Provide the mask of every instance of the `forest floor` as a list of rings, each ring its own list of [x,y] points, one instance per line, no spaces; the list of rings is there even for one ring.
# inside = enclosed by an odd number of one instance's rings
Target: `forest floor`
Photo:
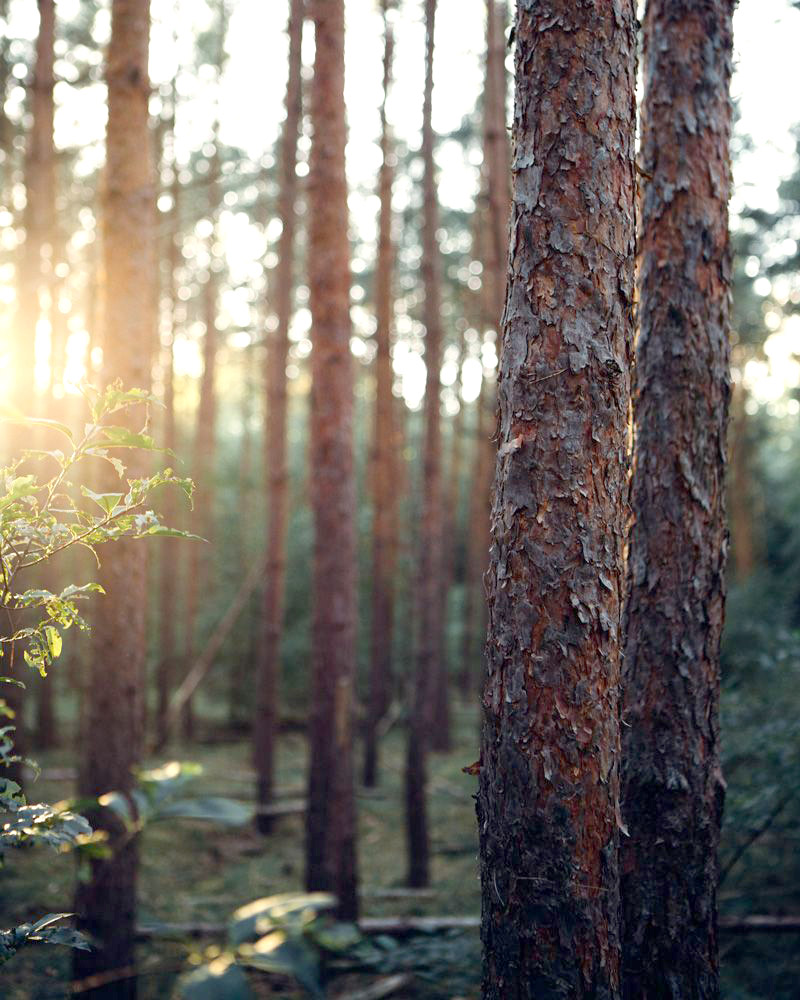
[[[429,782],[433,856],[431,889],[418,896],[381,895],[384,890],[402,889],[406,874],[405,834],[402,815],[404,743],[403,729],[397,725],[383,741],[380,788],[358,790],[360,879],[362,890],[362,917],[478,915],[480,898],[476,859],[477,841],[473,796],[477,779],[461,771],[477,757],[477,718],[473,712],[457,710],[454,747],[451,753],[431,755]],[[141,836],[139,925],[225,925],[235,909],[255,899],[279,893],[303,891],[303,816],[296,814],[279,818],[270,837],[259,836],[251,826],[227,827],[207,822],[172,819],[152,823]],[[403,941],[386,960],[385,967],[354,979],[352,975],[333,980],[328,991],[331,998],[413,967],[414,982],[392,995],[403,997],[476,997],[479,978],[478,930],[419,935]],[[0,876],[3,926],[70,909],[76,868],[72,860],[41,848],[13,856]],[[171,759],[202,764],[203,772],[187,794],[223,796],[252,803],[254,781],[247,740],[173,748],[145,765],[153,768]],[[192,941],[187,936],[156,937],[138,944],[139,1000],[172,998],[177,972],[219,954],[225,933]],[[0,996],[5,1000],[55,1000],[74,995],[68,985],[69,953],[60,947],[33,947],[15,957],[0,973]],[[44,772],[28,792],[29,800],[56,802],[73,794],[73,783],[62,775],[75,761],[63,749],[34,755]],[[305,796],[306,750],[302,733],[283,735],[279,755],[278,794],[293,800]],[[256,973],[252,979],[258,996],[300,997],[306,994],[265,984]]]
[[[214,958],[226,944],[224,927],[235,909],[255,899],[280,893],[303,892],[303,817],[299,813],[279,818],[270,837],[260,837],[250,825],[231,827],[208,822],[172,819],[153,823],[142,833],[139,925],[160,931],[138,944],[139,1000],[173,1000],[180,972]],[[431,890],[413,897],[392,892],[403,888],[407,869],[403,807],[404,732],[400,725],[393,728],[382,744],[382,781],[378,790],[358,789],[359,860],[363,917],[478,916],[480,907],[474,801],[477,780],[461,770],[477,758],[477,713],[457,706],[452,753],[431,755],[429,779],[433,861]],[[348,996],[386,977],[407,972],[409,980],[391,996],[404,1000],[476,1000],[479,994],[480,949],[477,929],[401,937],[369,973],[335,976],[326,993],[333,1000]],[[800,935],[722,935],[724,1000],[788,1000],[796,996],[800,962]],[[10,856],[0,876],[0,927],[71,908],[76,864],[70,859],[39,848]],[[198,762],[204,770],[188,794],[218,795],[253,804],[253,772],[248,741],[242,738],[173,748],[146,763],[151,768],[172,760]],[[77,995],[69,986],[69,952],[60,947],[33,947],[13,958],[0,972],[1,1000],[58,1000]],[[57,802],[73,794],[73,784],[65,772],[76,762],[64,749],[35,755],[44,774],[29,789],[29,800]],[[280,742],[278,785],[281,799],[298,799],[305,795],[306,751],[302,733],[285,733]],[[252,983],[256,997],[299,998],[306,995],[284,982],[253,972]],[[183,932],[165,933],[165,925],[218,926],[219,931],[193,939]],[[720,900],[735,913],[735,903],[726,902],[735,886],[727,887]]]

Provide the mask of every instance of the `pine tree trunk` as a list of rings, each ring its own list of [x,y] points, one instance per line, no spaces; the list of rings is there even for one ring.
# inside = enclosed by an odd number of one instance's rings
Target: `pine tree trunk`
[[[338,915],[346,920],[356,917],[358,905],[356,882],[356,824],[353,779],[352,729],[356,626],[355,488],[353,450],[353,374],[350,347],[351,326],[349,307],[350,280],[347,197],[345,166],[344,45],[344,0],[311,0],[316,32],[316,54],[311,96],[312,143],[309,179],[309,234],[308,263],[313,345],[311,414],[310,487],[314,526],[312,648],[312,699],[310,725],[309,802],[306,819],[306,888],[333,891],[338,899]]]
[[[419,626],[416,670],[410,701],[405,779],[408,862],[408,883],[413,887],[424,887],[430,882],[430,849],[427,810],[427,755],[430,748],[435,686],[441,679],[443,648],[443,590],[441,436],[440,402],[442,346],[440,273],[441,262],[436,234],[438,227],[438,204],[436,191],[432,116],[433,66],[436,0],[426,0],[426,71],[423,110],[422,153],[424,165],[423,188],[423,243],[422,276],[424,289],[425,359],[427,373],[424,410],[422,497],[417,583],[417,610]],[[436,730],[442,729],[448,740],[447,719],[436,718]]]
[[[644,95],[642,143],[643,181],[639,328],[634,406],[635,462],[632,497],[635,520],[631,541],[624,684],[623,815],[630,831],[621,853],[624,995],[632,1000],[716,998],[719,994],[716,916],[717,849],[724,791],[719,759],[719,649],[724,610],[724,574],[727,539],[724,511],[724,477],[728,396],[728,323],[730,268],[727,211],[729,164],[732,1],[650,0],[645,18]]]
[[[194,530],[207,540],[212,541],[214,522],[213,513],[214,491],[216,399],[215,384],[218,332],[216,327],[218,294],[216,273],[210,267],[203,291],[203,308],[205,331],[203,339],[203,373],[201,378],[199,404],[197,409],[193,459],[191,473],[195,483],[195,499]],[[208,553],[202,549],[200,543],[193,543],[188,552],[185,651],[186,668],[190,669],[198,652],[197,631],[201,596],[207,598],[206,587],[210,577]],[[195,722],[193,698],[189,697],[184,706],[181,717],[182,736],[186,742],[195,738]],[[210,196],[209,209],[214,213],[213,196]],[[211,184],[211,191],[215,191],[216,185]]]
[[[149,0],[113,0],[111,39],[107,56],[108,103],[106,193],[104,216],[104,259],[107,293],[103,372],[105,382],[120,377],[126,386],[149,387],[150,352],[141,348],[152,343],[154,318],[150,311],[154,270],[154,188],[148,120],[149,82],[148,78]],[[142,744],[142,708],[144,675],[146,587],[145,547],[139,541],[118,541],[112,556],[104,558],[98,577],[106,592],[98,604],[92,639],[91,681],[88,687],[86,755],[79,778],[79,794],[94,797],[111,790],[130,794]],[[133,961],[138,857],[137,841],[126,833],[117,816],[109,810],[98,810],[92,824],[108,831],[111,858],[92,861],[90,880],[78,884],[75,907],[80,925],[98,942],[92,952],[74,952],[73,969],[76,979],[129,965]],[[95,989],[86,995],[126,1000],[135,996],[135,980],[129,979]],[[142,475],[147,469],[145,460],[134,453],[129,458],[129,475]]]
[[[213,544],[215,529],[214,520],[217,398],[215,385],[218,343],[217,319],[219,300],[219,279],[215,264],[214,247],[218,237],[218,216],[221,205],[220,180],[221,175],[219,121],[215,119],[213,131],[213,153],[210,159],[208,178],[208,214],[213,226],[208,245],[210,262],[207,277],[202,290],[204,327],[203,350],[203,369],[197,413],[191,474],[195,482],[195,513],[193,519],[194,531]],[[199,544],[190,545],[188,557],[185,640],[184,646],[186,670],[191,669],[198,651],[197,634],[201,599],[206,602],[212,579],[210,547]],[[190,695],[185,702],[181,717],[182,736],[187,743],[195,738],[195,720],[193,699]],[[222,73],[225,55],[226,7],[220,4],[217,28],[219,44],[217,60],[218,83]]]
[[[241,416],[242,431],[239,446],[238,495],[238,525],[236,535],[235,557],[238,565],[244,567],[252,562],[253,535],[254,467],[254,444],[252,428],[253,406],[255,395],[252,348],[248,348],[242,355]],[[242,628],[228,676],[228,726],[234,732],[249,731],[253,721],[250,715],[252,666],[257,663],[260,652],[257,635],[261,630],[260,606],[261,594],[260,588],[249,596],[242,615]]]
[[[169,741],[169,700],[175,675],[177,594],[180,562],[185,543],[178,539],[165,538],[161,541],[159,587],[159,642],[156,680],[157,696],[155,727],[157,748],[163,749]],[[174,351],[177,328],[176,313],[178,300],[177,269],[180,263],[180,185],[178,180],[179,168],[173,152],[173,182],[171,188],[172,201],[169,242],[167,253],[169,305],[170,311],[170,343],[163,353],[165,360],[163,374],[164,396],[164,447],[175,453],[177,445],[174,380]],[[163,516],[164,523],[172,525],[177,523],[177,507],[173,492],[169,491],[164,495]],[[175,144],[173,107],[173,150]]]
[[[489,626],[478,805],[484,962],[483,996],[488,1000],[613,1000],[619,996],[618,839],[619,674],[627,486],[627,423],[633,327],[634,161],[636,22],[634,1],[614,4],[568,0],[523,0],[517,5],[513,191],[508,284],[498,383],[500,417],[488,586]]]
[[[732,387],[731,408],[731,422],[729,440],[731,469],[727,493],[732,541],[731,551],[733,575],[736,582],[742,583],[751,576],[759,562],[760,553],[756,537],[755,525],[759,506],[756,501],[753,478],[754,449],[750,431],[750,421],[745,407],[747,394],[741,380]]]
[[[379,178],[380,218],[375,286],[376,312],[376,392],[372,465],[373,509],[372,605],[369,696],[365,736],[364,785],[374,787],[378,779],[378,751],[377,728],[388,707],[391,685],[397,517],[396,499],[397,491],[394,443],[394,409],[392,360],[390,355],[393,306],[392,281],[394,250],[392,238],[392,195],[395,155],[386,113],[386,104],[392,76],[393,32],[387,16],[387,0],[383,0],[385,43],[381,141],[382,161]]]
[[[257,709],[254,721],[254,754],[257,777],[257,799],[260,805],[268,805],[273,798],[279,705],[280,649],[283,628],[288,514],[287,416],[287,392],[286,369],[289,345],[288,332],[291,318],[294,281],[297,181],[296,172],[297,148],[302,112],[301,47],[305,0],[292,0],[289,15],[289,71],[286,95],[286,116],[282,139],[279,213],[282,224],[274,289],[277,325],[269,340],[265,375],[266,391],[265,464],[267,480],[267,561],[262,613],[263,631],[257,682]],[[264,834],[272,827],[270,817],[258,816],[257,828]]]

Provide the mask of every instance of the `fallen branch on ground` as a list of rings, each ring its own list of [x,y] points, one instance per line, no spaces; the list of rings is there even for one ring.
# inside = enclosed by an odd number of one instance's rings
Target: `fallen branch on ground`
[[[395,917],[363,917],[357,924],[364,935],[383,934],[391,936],[403,936],[419,933],[433,934],[453,930],[471,930],[480,928],[480,916],[461,916]],[[753,933],[800,933],[800,915],[775,916],[771,915],[749,915],[740,917],[724,916],[719,919],[719,928],[725,932],[738,934]],[[136,937],[140,940],[156,937],[211,937],[223,935],[227,932],[227,924],[183,923],[165,923],[137,926]]]

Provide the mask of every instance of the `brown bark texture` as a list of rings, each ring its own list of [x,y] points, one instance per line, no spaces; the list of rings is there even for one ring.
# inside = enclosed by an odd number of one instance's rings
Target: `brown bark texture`
[[[478,804],[484,962],[483,995],[487,1000],[613,1000],[619,996],[618,845],[619,673],[627,502],[627,429],[633,325],[634,159],[636,18],[634,0],[519,0],[516,17],[516,88],[509,270],[498,383],[499,430],[488,585],[489,625]]]
[[[487,52],[484,97],[483,173],[485,232],[480,242],[483,266],[481,328],[499,329],[506,292],[506,270],[510,205],[510,153],[506,127],[507,76],[505,66],[505,2],[487,0]],[[474,467],[474,485],[470,501],[470,522],[467,591],[465,614],[464,657],[461,673],[462,691],[474,692],[480,673],[476,668],[486,629],[483,581],[488,564],[490,509],[490,496],[495,454],[496,383],[494,378],[484,376],[476,405],[477,409]]]
[[[640,252],[640,323],[634,403],[635,462],[631,495],[635,520],[630,545],[624,684],[623,815],[631,833],[621,851],[624,996],[637,1000],[710,998],[719,996],[716,914],[717,849],[724,791],[719,762],[719,649],[724,610],[724,572],[727,544],[724,508],[724,477],[729,386],[728,355],[730,262],[728,220],[732,0],[649,0],[644,24],[643,189]]]
[[[103,380],[121,378],[127,387],[149,387],[150,351],[141,348],[152,343],[154,259],[154,186],[148,126],[149,81],[148,76],[149,0],[113,0],[112,31],[107,56],[108,109],[106,187],[103,222],[104,258],[107,298]],[[146,593],[145,548],[140,542],[122,540],[104,558],[98,577],[106,593],[98,602],[92,637],[91,674],[88,689],[86,754],[78,781],[81,796],[98,796],[113,789],[126,795],[131,791],[142,744]],[[110,810],[98,810],[92,824],[108,830],[111,858],[93,861],[90,880],[78,884],[75,907],[81,927],[95,938],[95,950],[75,953],[72,968],[77,979],[129,965],[133,960],[138,856],[137,846]],[[135,996],[135,980],[125,980],[90,992],[91,997],[127,998]],[[147,472],[146,460],[134,454],[128,458],[129,477]]]
[[[284,612],[288,510],[287,422],[287,391],[286,368],[288,358],[295,252],[297,182],[296,169],[298,140],[302,113],[301,46],[305,0],[292,0],[289,15],[289,68],[286,96],[286,116],[281,143],[279,213],[282,225],[274,287],[274,303],[277,315],[277,325],[269,340],[265,373],[266,394],[265,465],[267,481],[267,537],[266,578],[263,597],[260,661],[258,665],[256,712],[254,722],[254,762],[257,775],[257,802],[266,806],[273,798],[279,699],[280,651]],[[256,818],[258,829],[265,833],[271,828],[270,817]]]
[[[426,886],[430,879],[430,850],[426,799],[427,759],[434,719],[432,710],[436,683],[447,683],[443,671],[443,619],[444,615],[442,529],[443,525],[441,460],[442,456],[440,399],[442,349],[440,253],[437,238],[439,214],[436,186],[432,118],[433,70],[436,0],[426,0],[426,70],[423,109],[422,149],[423,165],[423,234],[422,278],[424,291],[425,361],[427,374],[424,407],[422,498],[419,526],[419,544],[417,590],[418,635],[415,676],[411,691],[405,774],[407,840],[408,852],[408,883],[414,887]],[[436,731],[445,729],[448,720],[436,718]]]
[[[316,56],[310,103],[313,133],[309,178],[309,236],[308,263],[313,346],[311,404],[310,493],[314,521],[312,643],[312,695],[310,731],[309,804],[306,820],[306,881],[308,890],[330,890],[337,895],[339,916],[350,920],[357,914],[356,829],[352,743],[356,624],[355,484],[353,450],[353,372],[350,348],[351,324],[349,306],[350,277],[345,156],[346,133],[344,97],[344,0],[311,0],[316,33]]]
[[[393,308],[392,274],[394,263],[394,247],[392,237],[392,192],[396,158],[386,112],[386,105],[392,76],[393,32],[387,16],[387,3],[383,5],[385,36],[381,147],[382,159],[378,184],[380,204],[378,247],[375,286],[376,320],[376,352],[375,369],[376,392],[372,456],[373,524],[372,553],[372,607],[369,686],[364,745],[364,785],[374,787],[378,779],[378,725],[388,709],[391,687],[393,627],[394,617],[394,575],[396,558],[397,504],[397,483],[394,434],[394,408],[391,339]]]

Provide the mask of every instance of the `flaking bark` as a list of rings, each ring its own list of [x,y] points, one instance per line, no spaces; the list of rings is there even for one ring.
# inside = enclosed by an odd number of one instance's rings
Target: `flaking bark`
[[[650,0],[645,18],[644,95],[642,142],[643,184],[640,277],[640,323],[634,403],[635,453],[632,499],[635,521],[631,540],[624,682],[623,815],[631,833],[621,849],[624,997],[637,1000],[714,998],[719,995],[716,920],[716,857],[724,787],[719,768],[719,649],[724,607],[724,572],[727,542],[723,488],[728,400],[728,323],[730,270],[727,212],[729,161],[732,0]]]
[[[498,383],[499,430],[488,585],[489,624],[478,808],[482,892],[483,994],[487,1000],[613,1000],[619,996],[618,879],[619,672],[627,489],[627,423],[633,319],[635,10],[633,0],[519,0],[516,17],[516,90],[509,272]]]

